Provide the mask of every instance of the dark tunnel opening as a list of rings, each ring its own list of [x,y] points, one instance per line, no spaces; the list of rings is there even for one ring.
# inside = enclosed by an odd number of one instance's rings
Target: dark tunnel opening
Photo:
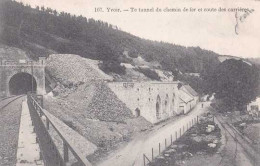
[[[35,78],[31,75],[27,73],[19,73],[12,76],[12,77],[9,82],[9,91],[11,95],[17,95],[26,94],[28,92],[33,91],[35,92],[37,88],[37,84]]]

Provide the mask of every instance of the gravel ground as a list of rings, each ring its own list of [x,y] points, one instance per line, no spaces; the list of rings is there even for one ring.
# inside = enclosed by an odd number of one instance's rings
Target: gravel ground
[[[21,106],[22,100],[26,99],[24,97],[19,99],[18,99],[3,109],[0,110],[0,115],[1,113],[0,120],[0,165],[3,166],[12,166],[16,164],[16,153],[18,144],[19,130],[21,111]],[[7,103],[13,99],[9,99],[0,103],[0,107],[4,106]]]

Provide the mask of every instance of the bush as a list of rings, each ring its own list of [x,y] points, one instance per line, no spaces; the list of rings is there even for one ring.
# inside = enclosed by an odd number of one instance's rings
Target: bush
[[[119,62],[113,61],[103,61],[103,62],[99,64],[99,68],[105,72],[106,73],[112,73],[110,72],[115,73],[120,75],[124,75],[126,72],[125,70],[127,69],[123,66],[121,66]]]
[[[137,58],[138,56],[138,52],[135,50],[130,50],[128,53],[128,55],[132,58]]]
[[[149,78],[153,80],[161,81],[159,80],[161,80],[158,74],[154,71],[148,68],[140,68],[136,69],[136,70],[142,73]]]

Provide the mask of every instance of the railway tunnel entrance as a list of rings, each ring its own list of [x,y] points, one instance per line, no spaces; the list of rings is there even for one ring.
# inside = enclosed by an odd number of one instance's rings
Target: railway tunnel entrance
[[[35,79],[32,75],[27,73],[21,72],[22,73],[18,73],[11,77],[11,78],[9,82],[9,91],[11,95],[18,95],[25,94],[30,91],[37,91],[37,83]]]
[[[7,97],[11,95],[15,95],[24,94],[28,92],[29,91],[35,91],[36,93],[41,95],[46,94],[45,83],[45,70],[46,62],[45,57],[39,57],[39,61],[34,61],[26,59],[15,60],[1,59],[0,60],[0,97]]]

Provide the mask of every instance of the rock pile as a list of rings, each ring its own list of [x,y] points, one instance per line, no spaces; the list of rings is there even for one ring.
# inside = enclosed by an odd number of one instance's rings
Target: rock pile
[[[56,83],[56,87],[52,91],[54,97],[49,96],[45,96],[45,101],[44,105],[47,110],[60,119],[73,129],[77,131],[87,139],[95,144],[100,148],[105,151],[113,148],[118,143],[124,141],[128,141],[134,133],[147,130],[152,125],[142,117],[134,118],[131,112],[122,101],[118,99],[114,92],[106,85],[105,81],[112,78],[98,69],[97,61],[90,60],[82,58],[76,55],[51,55],[47,61],[47,69],[49,74]]]
[[[57,80],[55,81],[62,83],[63,85],[70,86],[76,84],[80,82],[88,82],[91,80],[112,80],[112,77],[106,74],[98,68],[98,61],[83,58],[77,55],[65,54],[53,54],[48,57],[48,58],[46,62],[47,66],[46,67],[47,71]]]
[[[133,116],[130,109],[128,109],[124,103],[118,99],[116,95],[111,91],[109,87],[108,87],[103,83],[96,83],[96,91],[94,96],[92,100],[87,109],[91,117],[96,118],[103,121],[107,121],[122,122],[126,119],[129,118],[133,118]]]

